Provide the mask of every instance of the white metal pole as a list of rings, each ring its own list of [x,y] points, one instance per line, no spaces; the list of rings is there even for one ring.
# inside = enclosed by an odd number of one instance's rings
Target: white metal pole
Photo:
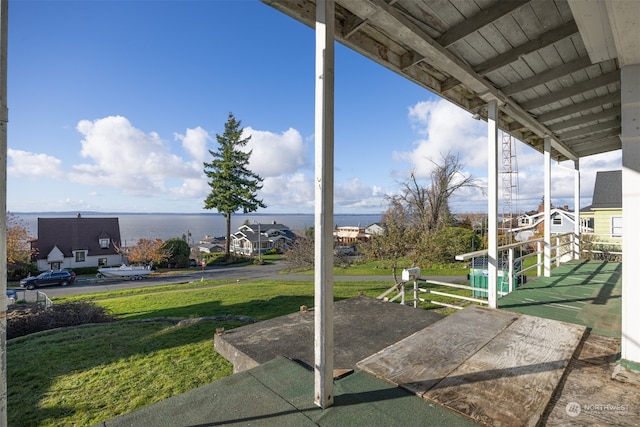
[[[551,225],[550,221],[551,199],[551,140],[549,136],[545,136],[544,141],[544,277],[550,277],[551,273]]]
[[[498,200],[497,196],[498,190],[498,114],[497,101],[493,100],[488,103],[488,232],[488,302],[490,308],[497,308],[497,281],[498,277],[497,273],[498,263]]]
[[[574,223],[573,256],[574,259],[579,259],[581,250],[580,248],[581,244],[580,239],[581,230],[580,207],[580,193],[581,189],[580,176],[580,172],[579,159],[574,160]]]
[[[6,200],[7,178],[7,126],[8,120],[7,97],[7,48],[8,26],[8,0],[0,0],[0,7],[0,182],[0,194],[0,243],[0,289],[1,294],[0,301],[0,408],[0,426],[5,427],[7,423],[7,381],[6,348],[7,304],[6,296],[7,280],[7,267],[6,263],[7,257],[6,243],[7,207]]]
[[[334,163],[334,22],[335,5],[333,0],[317,0],[316,8],[315,131],[315,305],[315,362],[314,366],[315,376],[314,403],[322,408],[332,407],[334,401],[333,384],[334,347],[333,324],[333,246],[332,241],[333,217]]]
[[[637,282],[638,273],[636,263],[640,258],[640,197],[640,63],[622,67],[621,78],[622,148],[622,194],[623,224],[622,243],[623,251],[622,274],[622,318],[621,363],[624,367],[640,372],[640,311],[637,307],[640,303],[640,287]]]

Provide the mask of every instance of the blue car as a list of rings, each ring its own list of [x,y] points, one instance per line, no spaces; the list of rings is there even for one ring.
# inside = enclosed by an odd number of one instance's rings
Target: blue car
[[[38,287],[57,285],[66,286],[72,284],[75,280],[76,276],[74,272],[69,270],[60,270],[58,271],[51,271],[42,273],[35,277],[28,277],[20,281],[20,286],[29,290],[32,290]]]

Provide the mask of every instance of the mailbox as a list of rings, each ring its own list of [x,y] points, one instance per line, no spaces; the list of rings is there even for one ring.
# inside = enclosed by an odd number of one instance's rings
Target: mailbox
[[[420,275],[420,268],[418,267],[412,267],[414,268],[403,269],[402,274],[402,280],[405,281],[414,281],[418,279]]]

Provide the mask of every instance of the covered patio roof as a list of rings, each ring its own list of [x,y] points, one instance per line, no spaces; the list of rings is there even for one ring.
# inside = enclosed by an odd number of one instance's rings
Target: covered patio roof
[[[488,283],[497,283],[497,207],[497,150],[498,128],[544,154],[545,222],[549,223],[551,191],[551,160],[572,160],[574,165],[574,194],[577,216],[579,211],[580,177],[579,168],[580,158],[622,149],[622,191],[625,218],[640,217],[640,109],[640,1],[630,0],[261,0],[267,4],[316,30],[316,259],[315,275],[316,297],[316,403],[324,408],[333,404],[331,376],[333,347],[331,254],[329,246],[333,199],[334,40],[339,42],[464,109],[475,118],[487,120],[488,127]],[[640,334],[635,327],[640,320],[640,312],[634,309],[640,299],[640,290],[633,282],[632,262],[623,263],[622,286],[622,339],[621,366],[640,372]],[[623,256],[632,260],[640,258],[640,222],[624,221]],[[544,275],[550,276],[551,236],[547,227],[544,239]],[[489,306],[497,308],[496,289],[494,284],[489,289]],[[577,221],[575,234],[580,235]]]
[[[466,110],[476,118],[487,119],[487,102],[497,100],[500,111],[498,127],[541,152],[544,148],[544,136],[551,137],[551,157],[559,161],[578,158],[620,149],[621,117],[620,65],[640,63],[640,44],[636,26],[640,7],[634,1],[542,0],[470,0],[466,1],[448,0],[337,0],[335,10],[335,39],[341,43]],[[316,0],[261,0],[310,27],[315,27]]]

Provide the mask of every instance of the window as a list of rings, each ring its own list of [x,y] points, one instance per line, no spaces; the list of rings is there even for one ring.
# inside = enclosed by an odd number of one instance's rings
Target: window
[[[109,249],[110,239],[106,238],[101,238],[99,242],[102,249]]]
[[[622,217],[611,217],[611,236],[614,237],[621,237],[622,235]]]
[[[99,258],[98,261],[98,267],[106,267],[107,265],[107,258]]]
[[[562,216],[558,215],[557,215],[553,218],[552,223],[554,225],[562,225]]]
[[[83,251],[76,251],[75,254],[75,261],[78,262],[84,262],[85,260],[85,252]]]

